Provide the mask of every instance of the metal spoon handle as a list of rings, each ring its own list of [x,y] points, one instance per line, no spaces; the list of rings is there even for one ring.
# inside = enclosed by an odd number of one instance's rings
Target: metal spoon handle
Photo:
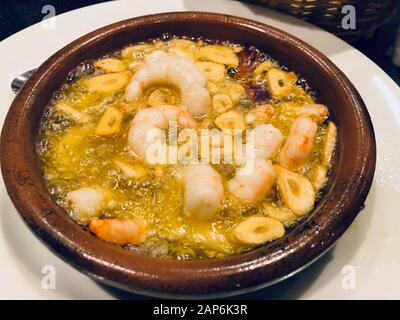
[[[30,77],[31,77],[36,70],[37,69],[32,69],[34,70],[30,70],[20,75],[14,79],[11,83],[11,88],[14,93],[18,93],[28,79]]]

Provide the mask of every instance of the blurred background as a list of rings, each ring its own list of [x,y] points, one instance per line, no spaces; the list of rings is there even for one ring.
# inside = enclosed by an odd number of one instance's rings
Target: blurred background
[[[397,10],[400,4],[400,0],[339,0],[335,1],[325,0],[247,0],[247,2],[281,11],[308,21],[336,34],[362,52],[382,68],[396,83],[400,86],[400,10]],[[29,26],[42,20],[47,12],[42,13],[42,8],[46,5],[54,6],[57,14],[105,1],[93,0],[77,0],[73,1],[59,0],[10,0],[0,2],[0,41]],[[355,8],[357,27],[353,30],[343,30],[340,23],[343,17],[342,8],[346,5],[351,5]],[[397,67],[393,60],[394,51],[398,51]]]

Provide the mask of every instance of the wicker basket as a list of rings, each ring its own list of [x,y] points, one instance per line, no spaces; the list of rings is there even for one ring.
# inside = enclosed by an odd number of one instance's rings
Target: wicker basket
[[[400,0],[307,0],[243,0],[281,11],[307,21],[337,35],[347,41],[351,42],[369,36],[380,26],[393,16],[400,4]],[[341,25],[341,21],[345,15],[341,13],[342,7],[346,5],[353,5],[356,10],[356,29],[352,29],[344,30]]]

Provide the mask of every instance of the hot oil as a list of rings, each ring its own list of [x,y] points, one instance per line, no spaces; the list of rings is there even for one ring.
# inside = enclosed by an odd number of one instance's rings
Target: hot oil
[[[148,165],[140,159],[135,158],[127,144],[127,135],[131,121],[138,110],[148,107],[148,98],[158,90],[168,96],[168,104],[179,104],[179,93],[176,89],[160,84],[147,89],[140,100],[126,109],[120,131],[112,136],[103,137],[95,134],[95,128],[105,110],[110,107],[121,108],[122,90],[109,94],[89,91],[83,84],[86,79],[106,72],[93,67],[94,61],[83,63],[69,78],[68,82],[58,91],[42,120],[40,132],[37,138],[37,153],[48,190],[62,207],[66,209],[72,217],[73,212],[64,199],[69,191],[88,186],[95,186],[101,189],[107,194],[100,217],[109,218],[122,217],[127,218],[134,217],[144,219],[148,229],[147,241],[138,245],[127,245],[126,249],[138,251],[144,254],[171,259],[197,259],[223,257],[247,250],[248,246],[241,245],[232,240],[231,232],[234,226],[245,217],[253,215],[266,215],[265,206],[283,207],[275,187],[271,194],[262,201],[252,205],[246,204],[234,198],[225,192],[224,210],[210,222],[200,222],[189,219],[182,214],[183,202],[183,188],[181,177],[185,165]],[[286,138],[296,116],[282,107],[283,103],[298,106],[308,103],[315,103],[313,95],[297,86],[290,98],[283,101],[277,101],[270,98],[263,102],[274,105],[276,113],[266,122],[276,126]],[[151,51],[171,48],[171,41],[154,40],[142,44],[143,48],[128,56],[125,50],[113,53],[109,57],[117,57],[134,72],[144,63],[144,59]],[[308,177],[313,168],[321,163],[321,153],[324,134],[324,123],[318,127],[314,150],[309,161],[303,168],[303,174]],[[127,178],[114,162],[115,159],[124,159],[132,163],[139,163],[147,168],[147,175],[140,179]],[[82,123],[72,121],[69,117],[56,109],[56,104],[63,100],[77,110],[89,116],[89,121]],[[243,114],[247,112],[255,103],[245,90],[242,96],[233,109]],[[227,83],[238,83],[245,87],[247,83],[257,82],[251,73],[245,74],[238,79],[233,78],[226,72],[223,80]],[[215,165],[214,168],[219,171],[225,183],[234,173],[234,167],[230,165]],[[202,120],[200,127],[212,129],[217,113],[212,112],[210,116]],[[203,46],[207,41],[199,39],[192,42],[198,47]],[[240,48],[240,46],[232,43],[224,43],[231,48]],[[266,59],[264,54],[259,62]]]

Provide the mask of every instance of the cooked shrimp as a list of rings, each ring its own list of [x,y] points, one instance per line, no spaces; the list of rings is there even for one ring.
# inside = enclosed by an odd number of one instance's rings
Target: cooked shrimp
[[[186,108],[182,107],[166,105],[160,105],[162,106],[153,107],[140,110],[132,121],[130,129],[128,133],[128,144],[138,157],[146,160],[151,163],[154,163],[147,155],[148,148],[152,145],[162,148],[166,148],[163,130],[167,129],[170,121],[176,122],[180,126],[186,128],[195,128],[197,124],[193,117]]]
[[[260,158],[256,158],[254,159],[248,158],[247,161],[253,161],[253,164],[246,163],[246,165],[238,168],[234,177],[228,181],[227,186],[229,192],[236,197],[248,203],[254,203],[263,199],[271,189],[275,182],[276,178],[276,173],[271,161]]]
[[[247,142],[253,148],[254,152],[253,158],[260,158],[267,159],[273,157],[281,145],[283,141],[283,136],[279,130],[270,124],[262,124],[257,126],[247,134]]]
[[[168,55],[167,52],[166,52],[162,50],[157,50],[153,52],[146,57],[145,60],[147,63],[151,63],[156,61],[167,56]]]
[[[193,62],[186,58],[164,53],[157,50],[149,56],[146,63],[136,72],[132,78],[130,83],[126,89],[124,99],[127,103],[133,101],[141,96],[145,88],[153,84],[171,84],[179,89],[181,93],[181,105],[187,107],[190,112],[196,117],[200,117],[209,113],[211,106],[211,99],[208,91],[205,87],[207,79],[204,75]]]
[[[131,219],[118,218],[110,219],[105,219],[93,218],[90,222],[89,226],[90,230],[100,238],[106,241],[115,243],[120,244],[137,244],[143,241],[145,237],[145,227],[143,222],[139,220]]]
[[[314,138],[318,128],[316,123],[311,116],[304,116],[296,119],[292,125],[288,137],[284,146],[281,151],[280,156],[280,164],[290,170],[297,170],[300,166],[306,162],[310,155],[313,148],[314,142]]]
[[[93,188],[82,188],[70,192],[67,194],[66,199],[67,202],[71,207],[73,211],[73,214],[76,220],[84,222],[86,220],[99,214],[101,209],[102,202],[104,198],[104,193]]]
[[[327,106],[320,104],[306,104],[302,106],[293,106],[289,104],[290,105],[282,105],[282,109],[290,112],[300,117],[301,116],[311,116],[314,120],[318,121],[322,121],[326,119],[328,115],[328,110]]]
[[[224,191],[221,177],[218,172],[209,165],[202,164],[198,165],[191,165],[186,171],[183,178],[185,190],[184,195],[184,214],[188,216],[192,216],[200,220],[209,220],[216,216],[223,208],[223,197]]]
[[[243,146],[247,153],[243,159],[243,165],[237,169],[234,177],[228,181],[227,186],[229,192],[236,197],[250,203],[254,203],[263,199],[271,189],[276,179],[276,174],[271,161],[267,160],[275,155],[282,143],[283,137],[280,131],[271,124],[262,124],[257,126],[248,133],[246,138],[246,142]]]

